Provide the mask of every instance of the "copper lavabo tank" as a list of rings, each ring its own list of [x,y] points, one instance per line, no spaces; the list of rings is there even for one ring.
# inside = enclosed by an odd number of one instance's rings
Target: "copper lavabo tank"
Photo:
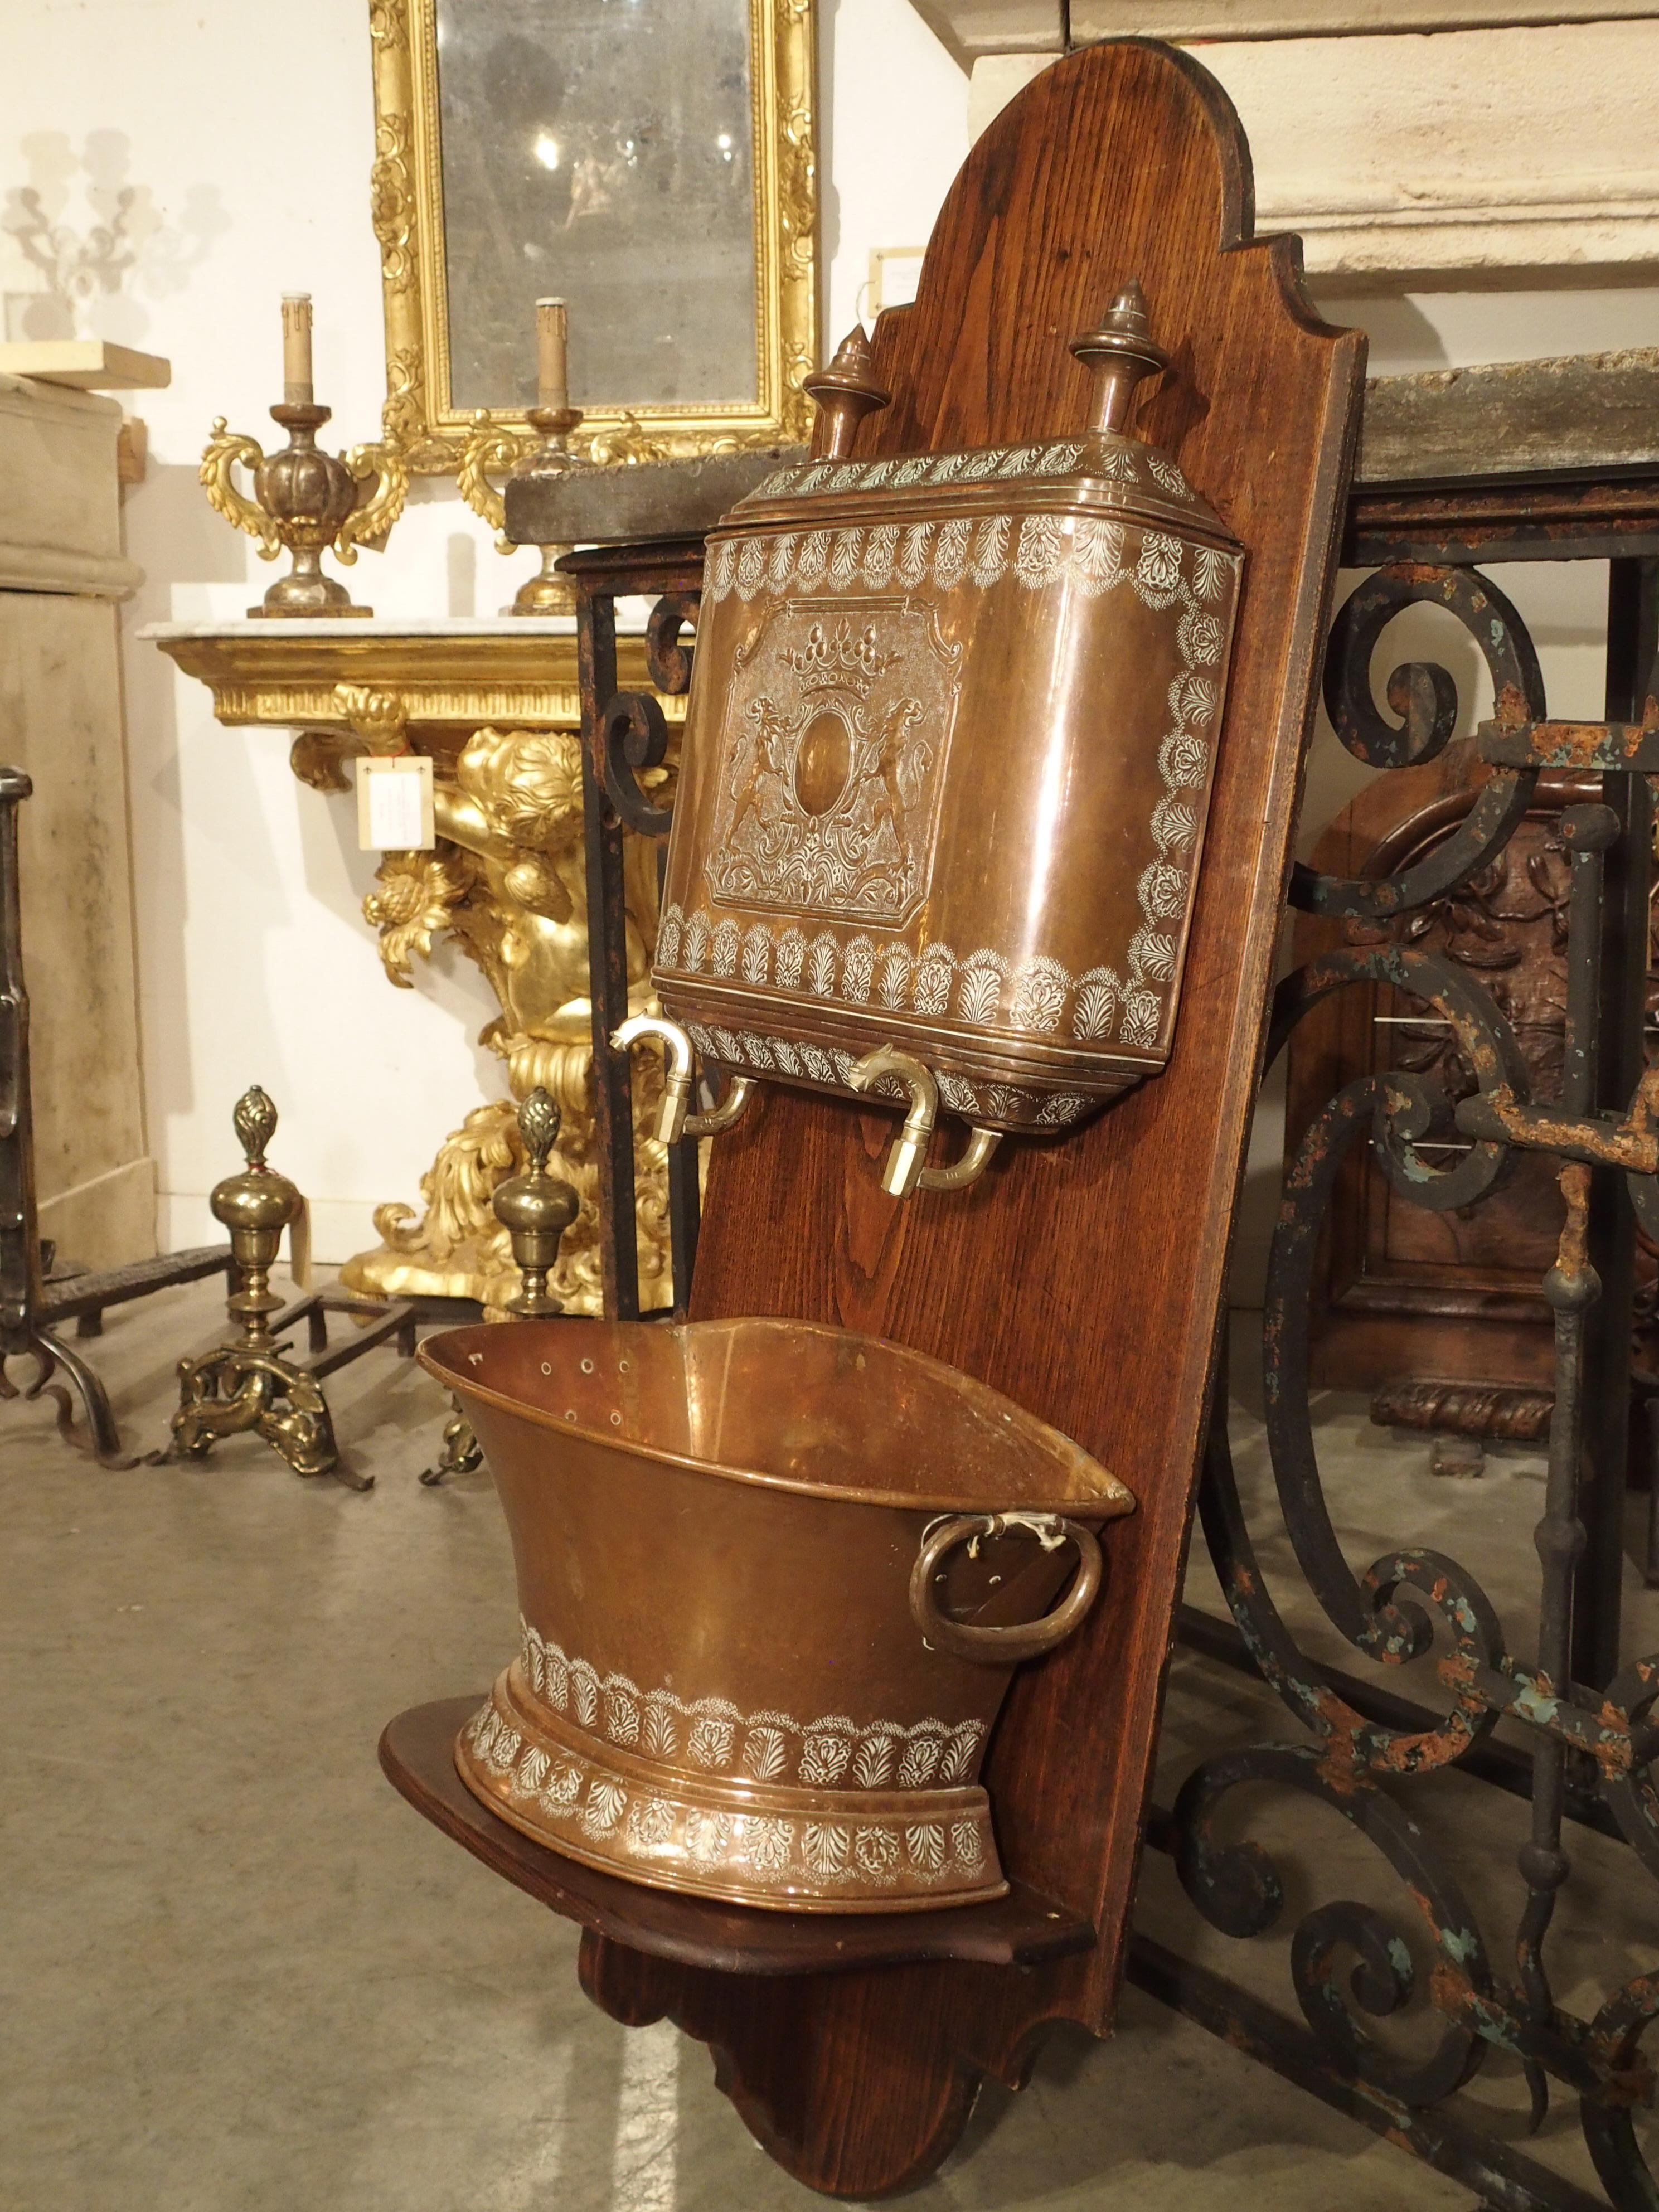
[[[1073,437],[978,451],[844,459],[857,414],[883,403],[857,339],[817,379],[823,457],[775,472],[711,536],[653,976],[663,1007],[706,1057],[748,1073],[836,1089],[902,1090],[894,1074],[854,1081],[863,1056],[892,1048],[930,1071],[943,1107],[988,1131],[1054,1131],[1161,1068],[1169,1057],[1241,571],[1241,548],[1172,460],[1128,430],[1135,382],[1163,366],[1137,287],[1126,288],[1101,328],[1073,342],[1097,379],[1091,424]]]
[[[563,1853],[646,1883],[762,1906],[831,1911],[914,1909],[991,1899],[1005,1891],[980,1762],[1014,1665],[1059,1644],[1088,1613],[1102,1576],[1095,1528],[1133,1509],[1127,1490],[1069,1440],[978,1382],[902,1346],[813,1324],[763,1318],[672,1325],[562,1319],[453,1330],[422,1345],[421,1361],[460,1399],[491,1466],[513,1539],[522,1626],[521,1650],[456,1747],[462,1778],[501,1818]]]

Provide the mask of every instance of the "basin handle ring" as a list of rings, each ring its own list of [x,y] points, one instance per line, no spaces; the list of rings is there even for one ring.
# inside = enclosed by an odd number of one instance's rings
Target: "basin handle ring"
[[[1055,1648],[1073,1633],[1091,1610],[1101,1587],[1104,1563],[1095,1532],[1083,1523],[1053,1514],[1012,1512],[941,1516],[926,1528],[909,1582],[909,1607],[915,1624],[930,1647],[977,1663],[1010,1667]],[[939,1609],[934,1595],[934,1578],[949,1553],[964,1542],[973,1555],[982,1540],[1016,1530],[1031,1534],[1048,1551],[1069,1540],[1077,1548],[1080,1566],[1072,1589],[1057,1609],[1027,1623],[983,1626],[951,1620]]]

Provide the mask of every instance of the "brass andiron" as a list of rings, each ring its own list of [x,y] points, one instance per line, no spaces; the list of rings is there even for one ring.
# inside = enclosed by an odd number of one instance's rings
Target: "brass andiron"
[[[332,411],[315,404],[312,378],[311,303],[308,294],[283,297],[284,398],[270,414],[289,434],[288,446],[268,456],[253,438],[228,430],[225,418],[216,418],[198,472],[210,504],[230,522],[258,539],[260,558],[275,559],[285,546],[292,556],[292,570],[269,587],[262,605],[247,610],[250,617],[370,617],[373,610],[354,605],[343,585],[321,572],[321,553],[329,547],[346,566],[355,562],[359,543],[380,547],[403,508],[408,482],[408,468],[387,442],[360,447],[337,458],[317,447],[316,434]],[[236,486],[232,471],[240,464],[252,474],[255,496],[251,501]]]
[[[547,1161],[558,1139],[562,1118],[559,1107],[544,1088],[538,1087],[523,1101],[517,1120],[528,1158],[527,1171],[498,1187],[492,1200],[495,1215],[508,1232],[514,1256],[523,1279],[520,1291],[507,1304],[506,1316],[512,1319],[543,1319],[557,1316],[564,1309],[548,1286],[562,1237],[580,1210],[578,1194],[571,1184],[548,1173]],[[418,1479],[430,1487],[452,1474],[471,1472],[481,1464],[482,1455],[469,1421],[452,1398],[453,1415],[445,1424],[440,1459]]]
[[[504,534],[504,499],[489,481],[490,470],[504,470],[513,477],[559,475],[589,465],[569,450],[569,434],[583,422],[583,411],[569,405],[568,368],[568,313],[562,299],[544,299],[537,301],[538,405],[527,410],[527,420],[539,434],[535,440],[522,439],[481,410],[475,414],[458,475],[458,484],[469,506],[496,532],[496,551],[510,556],[521,549]],[[556,571],[556,562],[574,548],[568,543],[540,545],[541,568],[521,586],[504,614],[523,617],[574,616],[577,600],[572,582]]]
[[[549,1276],[557,1257],[560,1241],[580,1210],[576,1191],[569,1183],[549,1174],[546,1162],[557,1140],[562,1120],[560,1109],[545,1089],[538,1087],[524,1101],[517,1118],[528,1157],[527,1172],[501,1185],[493,1195],[494,1211],[508,1232],[514,1260],[524,1279],[520,1291],[507,1303],[512,1317],[539,1319],[556,1315],[563,1309],[549,1290]]]
[[[270,1167],[264,1156],[278,1120],[270,1097],[257,1085],[242,1096],[234,1110],[234,1123],[246,1160],[243,1170],[219,1182],[210,1196],[211,1212],[228,1229],[238,1286],[227,1299],[228,1310],[240,1334],[198,1358],[186,1357],[179,1361],[180,1405],[172,1421],[172,1453],[182,1457],[203,1457],[220,1437],[253,1431],[272,1446],[300,1476],[336,1473],[339,1456],[327,1406],[315,1376],[285,1358],[269,1323],[283,1303],[270,1286],[269,1272],[278,1251],[283,1231],[301,1211],[303,1198],[293,1182]]]

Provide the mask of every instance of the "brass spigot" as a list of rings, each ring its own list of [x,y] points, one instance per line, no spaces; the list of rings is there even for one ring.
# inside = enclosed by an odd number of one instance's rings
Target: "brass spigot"
[[[802,386],[817,404],[817,413],[809,450],[814,459],[842,459],[849,456],[859,423],[866,415],[889,406],[891,394],[874,380],[872,349],[861,325],[857,325],[841,343],[830,365],[805,377]]]
[[[1000,1144],[1001,1133],[972,1126],[967,1147],[958,1159],[946,1167],[928,1168],[925,1161],[938,1115],[939,1087],[931,1072],[914,1056],[889,1045],[866,1055],[854,1066],[847,1080],[856,1091],[869,1092],[884,1077],[893,1076],[904,1086],[908,1102],[905,1120],[883,1166],[882,1188],[895,1198],[906,1199],[919,1190],[957,1190],[967,1187],[981,1176]]]
[[[173,1453],[200,1458],[220,1436],[253,1431],[276,1449],[297,1474],[331,1474],[339,1461],[329,1412],[316,1377],[284,1358],[269,1323],[283,1302],[270,1287],[270,1274],[284,1230],[298,1218],[305,1202],[295,1184],[269,1166],[265,1154],[277,1124],[276,1110],[268,1095],[256,1085],[239,1099],[232,1120],[246,1159],[243,1170],[218,1182],[209,1196],[212,1214],[228,1229],[237,1286],[227,1298],[227,1310],[240,1331],[234,1339],[201,1357],[179,1361],[180,1405],[171,1423]]]
[[[611,1034],[611,1048],[624,1052],[643,1039],[652,1038],[664,1045],[665,1069],[664,1094],[659,1112],[657,1139],[670,1146],[685,1139],[715,1135],[730,1129],[740,1120],[758,1092],[755,1079],[734,1074],[729,1079],[726,1094],[716,1108],[694,1114],[689,1111],[695,1083],[695,1050],[688,1033],[678,1024],[664,1017],[644,1014],[630,1018]]]
[[[1147,302],[1138,282],[1131,280],[1117,292],[1101,325],[1071,339],[1070,349],[1095,378],[1090,431],[1116,437],[1127,432],[1136,403],[1138,387],[1145,378],[1167,368],[1171,356],[1152,340]]]
[[[557,1139],[562,1118],[559,1108],[544,1088],[538,1087],[522,1102],[517,1120],[528,1157],[527,1172],[498,1187],[491,1201],[495,1216],[507,1231],[514,1260],[523,1277],[521,1290],[508,1302],[507,1310],[517,1318],[544,1318],[562,1311],[562,1303],[549,1289],[549,1275],[556,1264],[561,1238],[580,1212],[580,1200],[571,1183],[549,1174],[546,1162]]]

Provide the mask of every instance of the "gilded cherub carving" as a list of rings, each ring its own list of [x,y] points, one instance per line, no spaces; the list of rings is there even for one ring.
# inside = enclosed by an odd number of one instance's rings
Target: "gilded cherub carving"
[[[385,1248],[351,1262],[345,1274],[352,1286],[384,1293],[422,1289],[476,1296],[498,1309],[517,1285],[506,1237],[489,1206],[495,1184],[521,1167],[517,1104],[538,1085],[549,1091],[563,1115],[561,1139],[550,1167],[577,1188],[582,1210],[564,1238],[551,1288],[570,1310],[599,1310],[596,1165],[592,1158],[591,1039],[580,738],[568,732],[484,728],[477,731],[434,787],[435,851],[386,854],[364,914],[380,933],[383,961],[391,981],[408,988],[413,953],[428,956],[440,933],[453,935],[487,975],[503,1010],[481,1038],[507,1062],[512,1096],[471,1112],[422,1181],[423,1215],[400,1203],[380,1206],[374,1216]],[[665,1151],[651,1134],[661,1079],[648,1060],[635,1069],[641,1297],[647,1306],[665,1301],[668,1280]],[[649,1010],[649,955],[658,921],[655,855],[647,841],[629,838],[626,849],[627,946],[630,1010]]]

